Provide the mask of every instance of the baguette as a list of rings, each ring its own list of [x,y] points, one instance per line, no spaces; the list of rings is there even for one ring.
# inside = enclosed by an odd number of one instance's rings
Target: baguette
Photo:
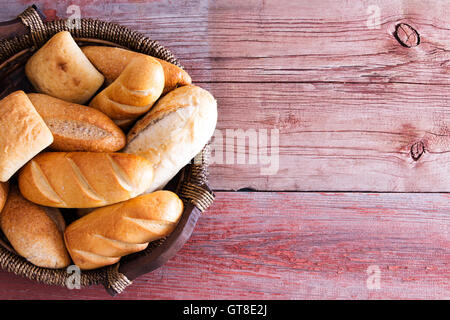
[[[81,151],[104,152],[112,152],[120,150],[125,146],[126,140],[124,133],[121,130],[111,119],[96,109],[68,102],[43,94],[30,93],[28,97],[53,134],[54,140],[50,147],[54,150],[61,151]]]
[[[129,119],[133,119],[148,111],[156,100],[160,97],[164,86],[164,74],[160,63],[156,60],[148,56],[140,56],[133,59],[126,67],[118,78],[110,85],[91,100],[90,106],[101,111],[114,120]]]
[[[13,248],[20,255],[35,265],[40,267],[51,268],[62,268],[70,265],[70,258],[64,244],[63,235],[65,224],[62,216],[58,209],[54,208],[47,208],[39,206],[30,202],[21,196],[16,187],[12,187],[4,208],[0,214],[0,227]]]
[[[164,187],[196,154],[200,152],[213,134],[217,120],[217,106],[214,97],[207,91],[197,86],[190,85],[176,88],[158,101],[151,111],[138,121],[128,134],[126,147],[123,152],[140,155],[154,163],[155,173],[153,182],[146,192],[150,192]]]
[[[46,152],[37,156],[22,169],[19,175],[19,184],[20,190],[24,197],[35,203],[51,207],[72,208],[87,208],[103,206],[127,200],[142,193],[151,185],[153,177],[153,165],[147,160],[138,156],[120,153],[101,153],[79,152],[66,153],[62,152]]]
[[[5,182],[9,180],[13,174],[19,170],[23,165],[53,142],[53,136],[41,117],[36,111],[26,94],[22,91],[17,91],[0,100],[0,181]]]
[[[146,55],[128,50],[119,48],[102,46],[87,46],[82,48],[82,50],[87,57],[92,63],[105,77],[105,83],[111,83],[118,77],[134,57]],[[160,59],[154,58],[159,61],[164,71],[165,84],[164,85],[163,94],[173,90],[177,87],[191,84],[191,78],[187,72],[175,65]]]
[[[56,34],[29,59],[25,67],[25,74],[38,92],[44,93],[63,100],[80,104],[86,103],[102,85],[104,81],[103,75],[97,71],[78,46],[68,31],[63,31]]]
[[[145,195],[117,204],[97,209],[69,225],[64,234],[65,243],[74,263],[83,270],[92,269],[113,264],[119,261],[122,256],[143,250],[147,247],[149,242],[159,239],[171,233],[175,227],[183,211],[183,204],[176,194],[169,191],[159,191],[154,193]]]

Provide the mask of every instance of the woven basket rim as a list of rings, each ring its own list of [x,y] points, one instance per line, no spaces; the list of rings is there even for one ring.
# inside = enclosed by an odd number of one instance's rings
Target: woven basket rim
[[[111,22],[88,18],[80,20],[81,28],[75,29],[68,28],[67,19],[46,22],[41,25],[43,29],[36,31],[36,25],[28,25],[29,21],[23,22],[31,28],[30,32],[24,35],[0,41],[0,72],[14,65],[15,61],[28,52],[32,52],[41,46],[56,33],[64,30],[69,31],[77,42],[87,41],[98,42],[104,45],[116,46],[143,53],[165,60],[182,68],[179,62],[169,50],[150,38],[137,31],[132,30],[127,27]],[[0,268],[38,282],[54,285],[65,286],[69,275],[65,269],[50,269],[35,266],[20,256],[9,251],[0,244]],[[119,293],[130,283],[118,271],[119,264],[81,272],[81,286],[87,286],[99,284],[103,284],[107,287],[112,287],[114,292]],[[201,153],[189,164],[179,172],[183,172],[178,181],[176,190],[179,191],[181,186],[184,182],[188,184],[207,185],[208,145],[206,145]],[[177,193],[184,202],[188,201],[192,203],[202,211],[211,205],[214,194],[207,188],[210,192],[209,199],[204,203],[196,201],[188,194],[185,199]],[[29,10],[34,18],[29,20],[36,19],[36,12],[32,12],[35,8],[29,7],[22,15]],[[1,80],[6,76],[0,74]],[[35,23],[40,26],[41,20]],[[142,255],[147,254],[144,249]]]

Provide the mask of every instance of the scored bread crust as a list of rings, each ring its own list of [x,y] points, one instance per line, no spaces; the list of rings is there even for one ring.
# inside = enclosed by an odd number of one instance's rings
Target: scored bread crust
[[[72,208],[87,208],[103,206],[127,200],[144,192],[151,184],[153,180],[153,164],[144,158],[134,155],[122,153],[62,152],[47,152],[40,154],[30,161],[19,173],[19,188],[24,197],[35,203],[51,207]]]
[[[16,187],[12,187],[4,207],[0,214],[0,227],[16,252],[23,257],[32,263],[37,266],[48,268],[62,268],[70,265],[70,258],[65,246],[63,238],[64,220],[58,209],[41,207],[27,200],[21,196]]]
[[[26,94],[22,91],[17,91],[12,93],[0,101],[0,181],[6,181],[27,162],[53,142],[53,136],[43,120],[37,112]]]
[[[129,153],[136,154],[146,158],[154,164],[155,171],[153,183],[146,192],[151,192],[165,186],[196,154],[200,152],[213,134],[217,120],[217,104],[215,98],[207,91],[197,86],[190,85],[176,88],[158,101],[156,105],[141,119],[134,126],[127,135],[127,145],[123,151]]]
[[[125,146],[126,140],[125,136],[121,129],[108,117],[104,114],[96,109],[69,102],[43,94],[29,93],[28,97],[53,134],[54,140],[51,146],[52,150],[63,151],[81,151],[104,152],[112,152],[120,150]]]
[[[25,72],[28,78],[38,92],[45,93],[63,100],[80,104],[86,103],[102,85],[104,81],[104,77],[91,63],[78,46],[68,31],[61,31],[55,35],[48,41],[27,61],[25,68]]]
[[[144,55],[135,58],[128,64],[120,75],[115,81],[96,96],[90,101],[90,106],[101,111],[114,120],[121,119],[129,119],[136,118],[150,109],[154,103],[160,96],[164,87],[164,73],[161,64],[155,59],[149,56]]]
[[[92,63],[105,77],[107,83],[112,83],[122,72],[132,59],[138,56],[145,56],[145,54],[140,53],[120,48],[101,46],[86,46],[81,48],[84,53]],[[164,60],[155,58],[161,65],[163,69],[165,81],[163,93],[164,94],[180,86],[188,85],[192,82],[191,78],[187,72],[175,65]]]
[[[67,248],[75,264],[84,270],[96,268],[118,262],[122,256],[143,250],[147,247],[149,242],[159,239],[170,234],[175,227],[183,211],[183,203],[175,193],[168,191],[158,191],[151,194],[144,195],[121,203],[98,209],[77,220],[67,227],[64,237]]]

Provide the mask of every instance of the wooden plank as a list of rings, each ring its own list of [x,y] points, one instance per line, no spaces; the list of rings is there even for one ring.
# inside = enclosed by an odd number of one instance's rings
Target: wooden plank
[[[304,193],[218,193],[214,207],[202,216],[192,238],[176,256],[163,267],[138,279],[117,299],[407,299],[450,299],[450,212],[449,196],[445,194],[410,194]],[[0,271],[0,299],[99,299],[108,298],[101,287],[94,287],[83,290],[71,290],[40,285]],[[379,288],[374,280],[379,274]]]
[[[450,3],[446,1],[404,1],[400,0],[346,1],[327,0],[318,2],[282,0],[274,1],[253,1],[225,0],[212,2],[201,0],[184,2],[162,1],[152,1],[148,2],[132,1],[99,2],[89,1],[79,1],[82,17],[98,18],[123,24],[150,36],[172,49],[197,82],[337,82],[390,83],[394,82],[448,84],[450,52],[450,39],[448,35],[450,25],[447,14],[450,10]],[[420,45],[413,48],[402,47],[393,35],[396,25],[401,22],[409,23],[420,33]],[[66,3],[47,1],[37,2],[49,16],[64,18],[69,16]],[[26,1],[20,5],[1,0],[4,8],[0,14],[0,19],[9,19],[18,14],[26,5],[37,1]],[[376,19],[377,12],[381,15]]]
[[[450,139],[449,134],[450,122],[450,112],[447,95],[449,86],[437,85],[393,84],[329,84],[325,83],[307,84],[298,83],[290,84],[281,83],[267,84],[224,83],[220,85],[204,84],[216,96],[219,106],[218,130],[213,141],[213,163],[210,169],[212,187],[221,190],[235,190],[247,187],[260,190],[343,191],[450,192],[450,179],[448,175],[450,168]],[[263,169],[270,167],[258,153],[269,154],[277,146],[276,141],[271,145],[271,128],[279,131],[279,157],[272,157],[274,171]],[[267,135],[270,151],[256,139]],[[415,161],[419,153],[418,146],[423,148],[423,154]],[[245,133],[254,135],[252,139],[245,139]],[[233,135],[238,135],[241,139],[235,139]]]
[[[279,168],[273,175],[261,174],[262,163],[250,164],[250,159],[237,164],[237,158],[250,156],[252,151],[230,150],[236,160],[227,164],[216,163],[211,169],[211,179],[213,187],[220,190],[234,190],[248,187],[259,190],[422,191],[449,191],[450,184],[446,174],[448,169],[448,154],[447,93],[450,83],[446,80],[448,63],[447,50],[437,50],[439,44],[446,48],[442,16],[446,5],[428,4],[430,10],[426,11],[423,2],[400,6],[400,2],[373,2],[380,7],[382,26],[387,26],[386,19],[394,19],[398,12],[427,20],[425,27],[432,28],[426,34],[436,39],[421,37],[421,45],[409,49],[401,46],[386,32],[380,39],[371,34],[381,30],[358,26],[356,22],[364,25],[361,14],[370,4],[363,2],[347,7],[334,1],[313,6],[296,1],[278,5],[252,1],[245,4],[230,1],[211,4],[207,1],[191,2],[182,6],[172,2],[127,3],[121,1],[103,6],[89,0],[81,3],[82,15],[88,17],[100,17],[122,23],[166,41],[192,72],[200,71],[193,79],[213,92],[218,99],[220,108],[218,128],[226,138],[226,130],[279,129]],[[294,71],[295,78],[277,73],[258,75],[258,63],[271,68],[269,64],[278,64],[283,70],[292,55],[297,60],[288,62],[292,65],[308,64],[314,77],[302,77],[308,73]],[[380,65],[382,78],[368,77],[351,63],[366,67],[375,61]],[[43,2],[43,8],[48,12],[55,10],[55,16],[66,17],[67,4]],[[382,66],[391,60],[388,56],[376,53],[376,48],[386,49],[387,44],[381,45],[378,40],[391,41],[387,55],[393,55],[399,68]],[[413,161],[410,152],[412,145],[424,145],[426,153],[417,161]],[[274,47],[281,53],[280,60],[259,56],[258,52],[270,52]],[[424,71],[419,56],[431,63]],[[424,49],[423,45],[434,46],[433,53]],[[242,67],[237,73],[233,61],[237,61]],[[237,81],[263,81],[263,83],[235,83]],[[273,46],[257,39],[269,38]],[[344,8],[337,11],[328,11],[338,5]],[[369,34],[375,41],[362,41]],[[289,50],[300,50],[298,56]],[[251,69],[252,78],[245,74]],[[327,71],[327,78],[319,74]],[[343,58],[345,52],[350,52],[349,56]],[[215,83],[228,80],[232,83]]]

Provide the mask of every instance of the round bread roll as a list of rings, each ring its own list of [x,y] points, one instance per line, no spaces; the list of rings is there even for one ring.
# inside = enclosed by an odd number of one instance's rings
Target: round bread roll
[[[125,68],[121,74],[114,82],[101,92],[91,101],[90,106],[101,111],[114,120],[134,119],[148,111],[159,97],[162,93],[164,86],[164,72],[160,63],[155,59],[149,56],[142,55],[133,59]]]
[[[194,156],[200,152],[213,134],[217,120],[217,104],[213,96],[207,91],[197,86],[190,85],[176,88],[158,101],[151,111],[138,121],[128,134],[127,139],[127,145],[123,152],[139,155],[148,159],[154,166],[154,178],[153,182],[146,192],[151,192],[164,187]]]
[[[63,31],[56,34],[29,59],[25,67],[25,72],[28,78],[38,92],[44,93],[63,100],[80,104],[84,104],[91,98],[104,82],[104,77],[92,64],[78,46],[68,31]]]
[[[13,187],[9,193],[8,198],[4,207],[0,214],[0,227],[14,249],[17,253],[35,265],[40,267],[51,268],[62,268],[67,267],[70,263],[70,258],[64,244],[63,235],[65,227],[64,220],[58,209],[42,207],[35,204],[27,200],[18,192],[17,187]]]

